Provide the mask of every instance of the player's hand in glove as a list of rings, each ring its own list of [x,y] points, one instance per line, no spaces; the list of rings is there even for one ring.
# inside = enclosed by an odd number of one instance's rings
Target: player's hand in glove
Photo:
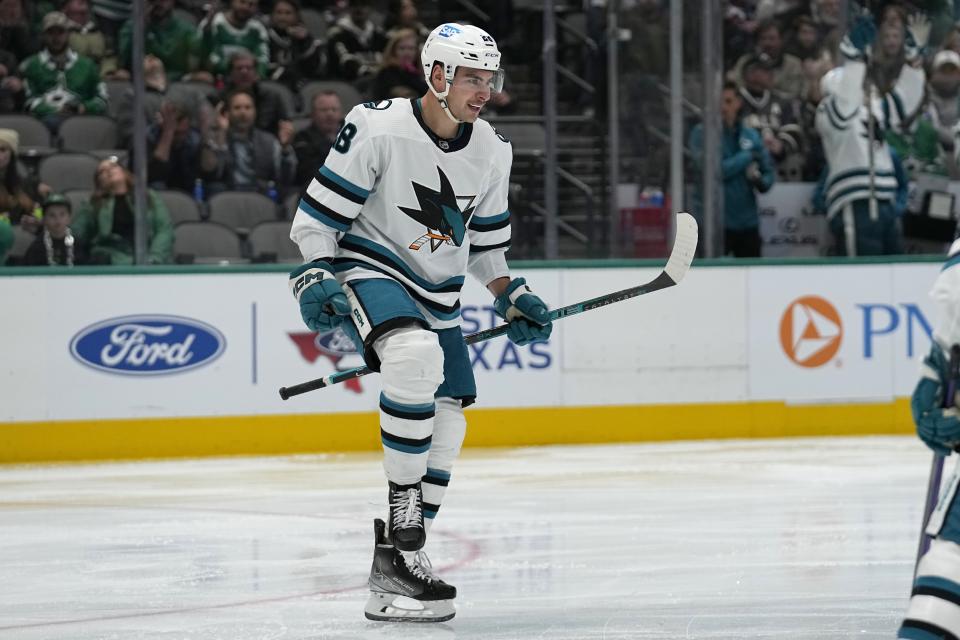
[[[290,273],[289,285],[292,293],[299,303],[302,317],[307,327],[313,331],[322,332],[329,331],[341,325],[351,310],[343,290],[335,278],[330,264],[322,260],[317,260],[312,262],[302,265]]]
[[[508,337],[514,343],[523,346],[533,342],[547,340],[552,332],[552,321],[546,304],[528,287],[524,278],[514,278],[503,293],[495,298],[494,305],[497,314],[508,322]]]
[[[937,453],[946,456],[960,443],[960,418],[953,400],[946,409],[943,405],[943,396],[947,387],[949,373],[946,357],[938,344],[934,343],[929,354],[924,361],[922,376],[916,387],[911,400],[911,407],[918,435],[925,444]]]
[[[857,17],[848,33],[843,39],[840,46],[840,50],[843,55],[853,60],[861,59],[865,57],[868,48],[875,40],[877,33],[876,25],[873,16],[868,12]]]

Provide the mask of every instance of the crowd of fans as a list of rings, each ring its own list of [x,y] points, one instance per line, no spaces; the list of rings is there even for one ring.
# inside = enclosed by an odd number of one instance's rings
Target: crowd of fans
[[[801,181],[818,183],[812,207],[829,217],[836,245],[832,252],[841,254],[900,253],[904,223],[919,227],[907,214],[909,190],[960,178],[957,141],[960,136],[960,25],[951,13],[927,14],[908,2],[875,3],[870,34],[851,31],[864,28],[857,11],[841,17],[839,0],[726,0],[724,18],[724,58],[727,66],[723,108],[736,107],[736,118],[725,118],[723,152],[728,240],[726,251],[738,256],[760,256],[756,195],[772,187],[764,169],[771,161],[778,182]],[[844,215],[851,230],[861,214],[855,203],[831,202],[829,196],[837,177],[837,166],[847,161],[841,144],[825,144],[817,114],[836,107],[828,100],[832,78],[842,83],[840,69],[853,62],[865,64],[865,73],[857,83],[858,95],[849,112],[874,130],[881,174],[887,161],[892,190],[889,194],[873,185],[872,197],[883,205],[865,203],[863,224],[856,227],[856,244],[844,240]],[[884,207],[891,208],[893,219],[880,231],[885,241],[873,243],[860,236],[883,215]],[[911,212],[923,217],[925,204],[922,195],[910,199]],[[747,227],[756,241],[746,245],[735,237]],[[693,130],[690,144],[698,145],[703,133]]]
[[[0,264],[4,263],[16,227],[36,236],[36,242],[18,261],[25,264],[130,264],[133,253],[133,201],[129,160],[134,131],[133,89],[109,93],[106,87],[130,81],[133,64],[143,64],[146,97],[149,251],[151,263],[173,261],[171,216],[154,190],[180,190],[201,202],[222,191],[256,191],[278,202],[299,191],[321,164],[334,142],[347,106],[333,89],[301,95],[301,90],[313,80],[348,82],[363,99],[410,98],[427,91],[419,65],[419,49],[430,30],[420,22],[414,0],[343,0],[313,3],[305,9],[298,0],[225,0],[209,3],[186,0],[147,0],[144,26],[145,58],[133,61],[131,3],[124,0],[0,0],[0,114],[27,114],[45,124],[55,142],[65,121],[78,115],[110,115],[115,117],[119,152],[104,159],[91,179],[90,198],[74,211],[69,200],[38,180],[35,164],[18,155],[18,131],[0,127]],[[294,117],[301,112],[306,116],[294,128]]]

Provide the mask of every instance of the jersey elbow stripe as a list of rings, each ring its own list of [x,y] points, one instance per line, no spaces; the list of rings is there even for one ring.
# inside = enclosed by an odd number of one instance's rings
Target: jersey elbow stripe
[[[425,453],[430,449],[432,441],[432,436],[420,439],[406,438],[389,433],[381,427],[381,441],[384,446],[401,452],[415,454]]]
[[[467,228],[473,231],[482,232],[494,231],[500,229],[510,226],[510,213],[508,211],[503,214],[486,218],[472,218]]]
[[[370,194],[370,191],[358,186],[335,173],[324,165],[320,169],[316,175],[316,179],[320,184],[348,200],[361,205],[365,203]]]
[[[341,215],[316,200],[307,194],[301,199],[298,208],[306,213],[312,218],[322,223],[339,231],[347,231],[350,227],[352,223],[351,219]]]
[[[508,240],[497,244],[489,245],[470,245],[470,253],[475,254],[493,250],[498,249],[505,249],[510,247],[511,242],[512,241]]]

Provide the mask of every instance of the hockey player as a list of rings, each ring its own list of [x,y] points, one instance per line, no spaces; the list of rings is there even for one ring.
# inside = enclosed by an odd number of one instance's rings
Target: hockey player
[[[897,637],[915,640],[935,640],[960,637],[960,614],[957,607],[960,600],[960,507],[957,503],[957,487],[960,482],[960,467],[955,467],[953,476],[930,518],[926,533],[934,538],[927,553],[920,560],[908,610]],[[911,407],[919,437],[936,453],[947,456],[960,444],[960,424],[955,399],[948,399],[948,407],[944,408],[944,395],[949,383],[948,356],[951,346],[960,343],[960,240],[956,240],[950,248],[947,261],[934,284],[931,295],[939,305],[938,324],[933,334],[933,345],[923,364],[920,379],[912,396]]]
[[[507,198],[512,152],[510,143],[478,116],[493,92],[501,89],[500,53],[493,38],[477,27],[444,23],[430,34],[420,56],[429,91],[420,99],[398,99],[360,105],[350,111],[332,149],[300,201],[291,232],[307,263],[291,272],[290,285],[309,329],[325,331],[341,326],[353,336],[369,367],[381,373],[380,422],[389,504],[388,521],[374,520],[375,547],[366,617],[375,620],[443,621],[453,617],[456,589],[435,576],[422,549],[445,492],[465,434],[464,410],[477,396],[470,360],[459,324],[461,288],[467,271],[491,291],[497,313],[509,322],[509,339],[520,345],[549,338],[552,327],[547,307],[520,278],[510,278],[505,256],[511,238]]]
[[[922,103],[925,79],[918,50],[912,59],[917,66],[904,65],[893,89],[881,97],[872,90],[864,105],[864,81],[867,70],[865,58],[876,35],[876,29],[872,16],[859,17],[841,45],[841,51],[846,59],[844,65],[827,73],[821,82],[822,101],[818,107],[816,125],[821,137],[829,170],[825,188],[827,215],[831,229],[838,241],[837,251],[843,255],[871,255],[901,253],[899,218],[895,206],[899,186],[890,147],[884,140],[884,131],[904,129]]]

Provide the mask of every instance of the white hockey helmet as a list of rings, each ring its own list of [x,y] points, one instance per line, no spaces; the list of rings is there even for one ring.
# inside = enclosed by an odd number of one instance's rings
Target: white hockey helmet
[[[500,66],[501,55],[494,40],[488,33],[476,26],[453,23],[445,23],[435,28],[428,37],[421,52],[421,59],[424,75],[429,89],[438,99],[443,110],[451,120],[458,123],[462,122],[450,112],[446,99],[458,68],[465,67],[493,71],[493,77],[490,83],[491,93],[499,92],[503,85],[503,72]],[[431,82],[431,72],[436,63],[442,63],[447,86],[443,92],[436,91]]]

